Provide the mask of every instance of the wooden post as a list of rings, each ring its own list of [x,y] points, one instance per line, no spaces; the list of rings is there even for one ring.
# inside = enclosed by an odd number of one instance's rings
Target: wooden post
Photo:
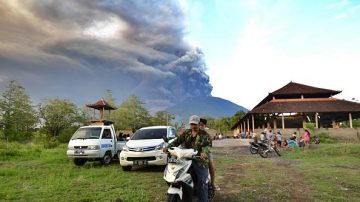
[[[255,126],[254,119],[254,115],[252,115],[252,131],[254,132],[255,127],[254,124]]]
[[[282,112],[282,129],[284,130],[285,129],[285,125],[284,114]]]
[[[244,120],[243,124],[244,132],[246,132],[246,125],[244,124],[246,124]]]
[[[335,128],[336,128],[336,123],[334,117],[332,120],[332,127]]]
[[[240,134],[243,130],[242,129],[242,124],[240,122]]]
[[[247,119],[247,131],[250,131],[249,119]]]
[[[277,129],[276,119],[276,115],[274,113],[273,116],[273,120],[274,130]]]
[[[315,116],[315,124],[316,122],[315,128],[319,128],[318,125],[318,113],[316,111]]]
[[[349,113],[349,118],[350,128],[353,128],[352,119],[352,115],[353,114]]]

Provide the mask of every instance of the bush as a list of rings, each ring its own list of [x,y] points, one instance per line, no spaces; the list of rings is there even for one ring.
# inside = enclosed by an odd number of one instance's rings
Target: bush
[[[37,131],[33,133],[32,143],[33,141],[36,144],[42,144],[44,143],[49,139],[47,135],[44,133],[40,131]]]
[[[44,147],[45,149],[49,149],[54,148],[60,145],[60,142],[55,138],[50,138],[45,142],[44,143]]]
[[[320,138],[320,143],[327,143],[331,144],[336,142],[334,139],[329,136],[329,133],[323,132],[322,132],[318,134],[319,140]],[[313,136],[312,137],[313,139]]]
[[[58,139],[60,143],[68,143],[72,136],[78,128],[78,126],[72,126],[63,130],[62,131],[59,136]]]

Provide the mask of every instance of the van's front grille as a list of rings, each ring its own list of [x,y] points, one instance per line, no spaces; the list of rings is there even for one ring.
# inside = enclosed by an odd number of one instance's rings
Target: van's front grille
[[[87,146],[74,146],[75,149],[87,149],[89,147]]]

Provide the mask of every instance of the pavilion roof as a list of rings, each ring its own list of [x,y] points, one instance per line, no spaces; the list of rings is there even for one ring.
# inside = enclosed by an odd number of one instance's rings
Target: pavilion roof
[[[280,99],[290,99],[299,98],[302,96],[306,98],[328,98],[337,94],[341,93],[341,91],[332,90],[328,89],[315,87],[298,83],[290,81],[288,84],[280,88],[279,89],[269,93],[261,102],[254,107],[255,108],[262,105],[271,100],[275,97],[275,98]]]
[[[103,99],[100,99],[100,100],[93,104],[88,104],[85,106],[99,110],[103,110],[101,109],[108,110],[112,110],[116,109],[115,107],[111,106],[108,102]]]
[[[360,105],[359,103],[333,98],[309,98],[307,99],[276,99],[254,108],[254,109],[249,112],[250,114],[267,113],[292,113],[296,112],[298,113],[319,112],[317,113],[324,112],[360,112]]]

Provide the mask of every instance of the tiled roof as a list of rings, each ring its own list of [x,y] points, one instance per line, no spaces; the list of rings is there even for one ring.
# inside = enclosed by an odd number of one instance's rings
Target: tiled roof
[[[300,112],[298,113],[307,112],[360,112],[360,105],[359,103],[336,99],[335,98],[319,99],[313,98],[315,99],[285,99],[273,100],[257,107],[250,111],[250,113],[285,113]]]
[[[306,95],[307,94],[326,94],[330,95],[328,97],[335,95],[341,92],[341,91],[332,90],[328,89],[320,88],[306,85],[297,83],[291,81],[291,82],[279,89],[269,94],[274,95],[279,95],[300,94],[298,95],[302,94]]]

